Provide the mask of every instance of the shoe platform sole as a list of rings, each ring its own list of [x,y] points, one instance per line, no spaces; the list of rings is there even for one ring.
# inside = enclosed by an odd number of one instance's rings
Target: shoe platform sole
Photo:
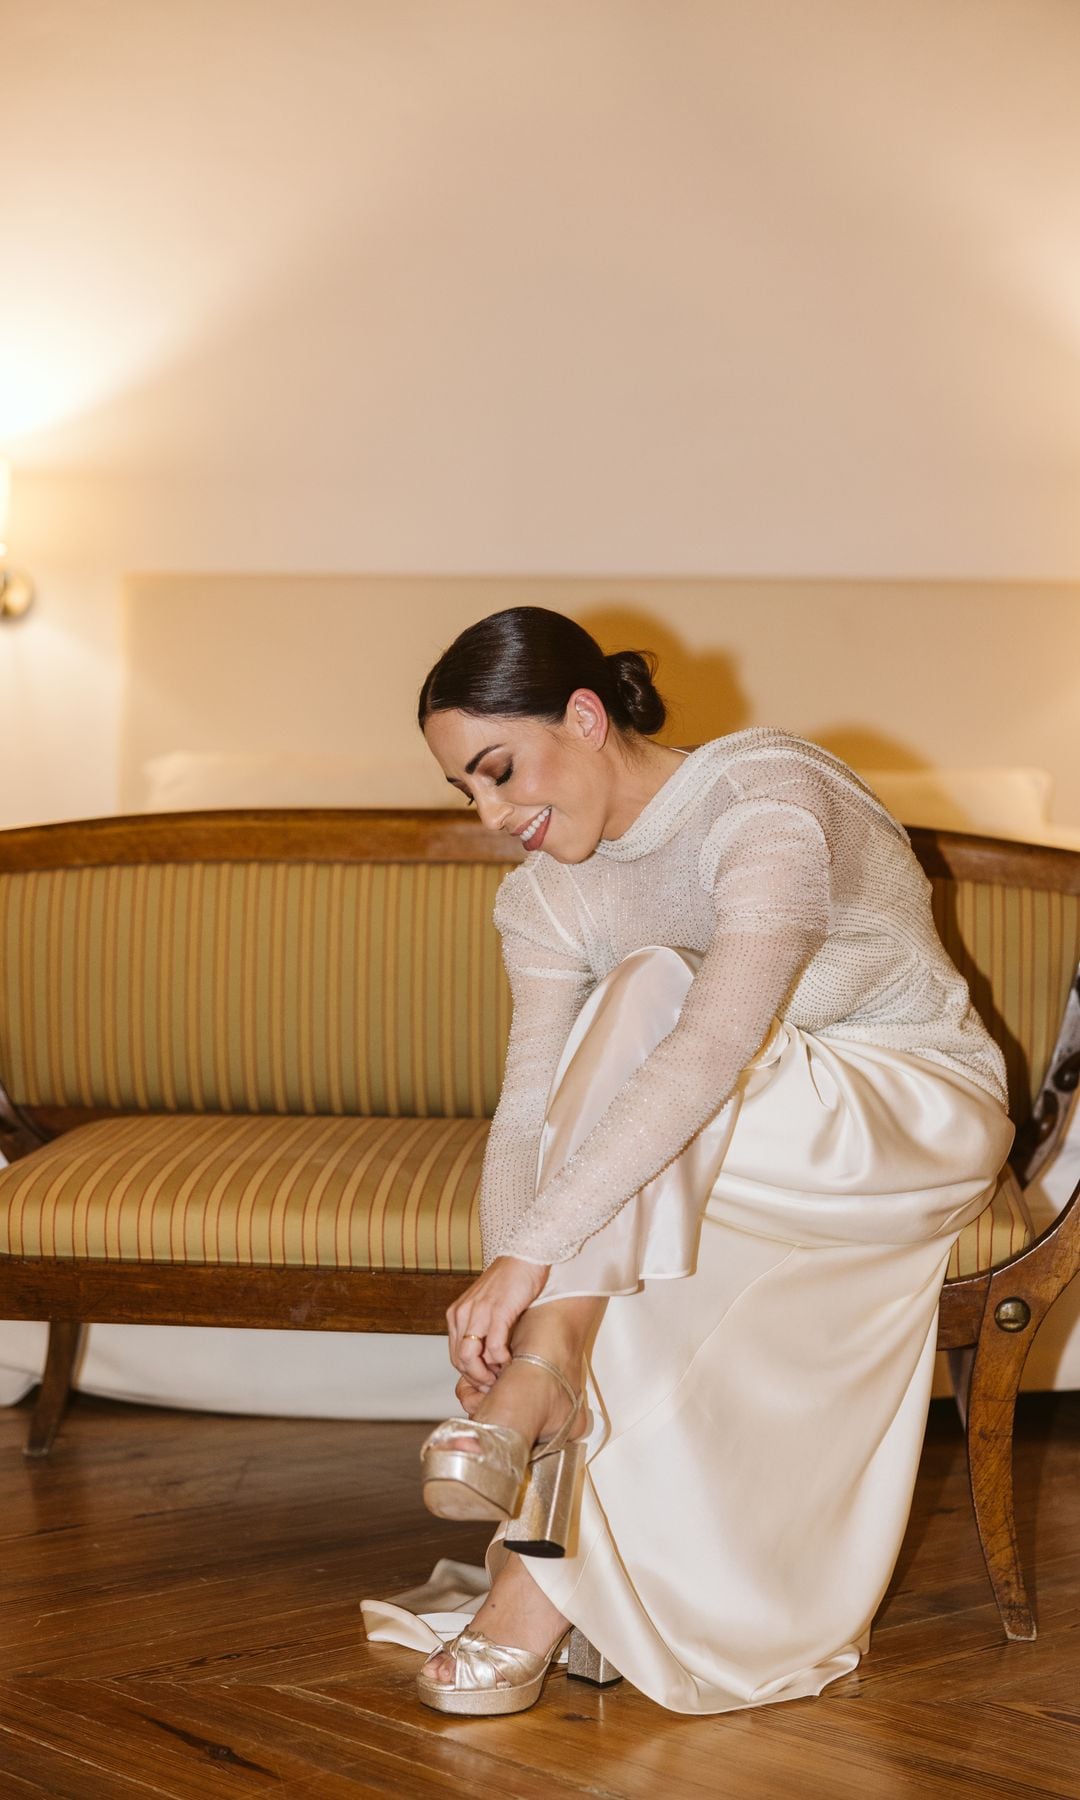
[[[532,1680],[519,1686],[462,1690],[417,1678],[417,1694],[422,1703],[441,1712],[470,1716],[503,1716],[525,1710],[539,1699],[548,1670],[544,1670]]]
[[[512,1515],[512,1508],[502,1504],[496,1499],[468,1485],[457,1477],[444,1478],[435,1477],[423,1481],[423,1500],[429,1511],[438,1517],[456,1521],[504,1521]]]

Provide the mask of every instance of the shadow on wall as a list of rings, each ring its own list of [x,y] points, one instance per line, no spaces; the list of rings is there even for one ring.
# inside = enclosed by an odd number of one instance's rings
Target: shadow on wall
[[[692,653],[670,628],[640,606],[616,602],[580,613],[580,621],[606,649],[651,649],[659,659],[656,682],[670,709],[663,738],[689,746],[758,722],[784,726],[784,720],[756,720],[739,681],[736,660],[725,652]],[[955,799],[944,784],[938,784],[928,763],[900,740],[869,726],[850,724],[806,734],[854,769],[920,776],[925,788],[922,798],[934,802],[939,809],[955,809]],[[1023,1050],[993,1003],[989,981],[968,955],[955,913],[955,894],[948,890],[948,913],[938,921],[950,951],[970,984],[973,1000],[1006,1052],[1012,1117],[1023,1122],[1031,1108],[1030,1076]],[[958,829],[972,828],[960,811],[955,818],[944,821]]]
[[[665,740],[685,745],[696,745],[753,723],[750,705],[739,678],[736,660],[724,651],[692,651],[662,619],[636,605],[615,600],[601,607],[583,609],[578,621],[610,652],[625,649],[651,650],[658,658],[657,685],[668,707],[668,720],[662,735]]]
[[[897,739],[870,726],[851,724],[813,732],[814,741],[854,768],[864,770],[929,771],[931,766],[924,758]]]
[[[657,683],[670,711],[663,739],[685,745],[695,745],[754,724],[768,724],[794,729],[786,719],[757,719],[740,678],[737,658],[726,652],[692,650],[662,618],[632,603],[616,601],[580,612],[580,621],[608,651],[634,648],[652,650],[659,659]],[[852,724],[808,732],[799,731],[856,769],[910,771],[928,771],[931,765],[905,743],[871,726]]]

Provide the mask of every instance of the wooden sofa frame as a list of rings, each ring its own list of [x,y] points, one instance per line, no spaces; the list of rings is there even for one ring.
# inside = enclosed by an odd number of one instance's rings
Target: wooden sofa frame
[[[50,1322],[47,1361],[25,1451],[32,1457],[49,1453],[68,1398],[83,1324],[101,1322],[421,1333],[443,1332],[446,1309],[472,1278],[470,1274],[91,1261],[0,1257],[0,1317]],[[1012,1493],[1012,1436],[1015,1401],[1029,1346],[1046,1312],[1080,1266],[1080,1186],[1058,1218],[1026,1249],[994,1268],[945,1283],[940,1313],[938,1346],[948,1351],[965,1431],[974,1508],[987,1568],[1007,1637],[1028,1640],[1036,1631],[1017,1552]],[[10,830],[0,838],[0,868],[17,871],[126,864],[240,861],[508,862],[516,859],[509,842],[486,831],[473,816],[455,811],[298,811],[169,814]],[[1080,893],[1080,857],[1071,852],[917,829],[911,842],[928,875]],[[1073,984],[1060,1035],[1030,1120],[1020,1132],[1011,1159],[1022,1186],[1057,1143],[1080,1071],[1080,983]],[[111,1114],[105,1109],[16,1106],[0,1085],[0,1150],[11,1160],[29,1153],[58,1134]]]

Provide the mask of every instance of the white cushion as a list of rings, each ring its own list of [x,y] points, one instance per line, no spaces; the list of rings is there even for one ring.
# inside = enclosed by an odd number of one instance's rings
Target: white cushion
[[[1045,769],[1025,767],[1001,767],[997,768],[896,770],[860,769],[859,773],[892,813],[906,824],[964,831],[1028,841],[1080,847],[1080,833],[1047,823],[1052,795],[1053,777]]]

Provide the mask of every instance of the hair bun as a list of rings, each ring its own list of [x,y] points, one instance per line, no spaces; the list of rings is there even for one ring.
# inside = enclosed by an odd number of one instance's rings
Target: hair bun
[[[666,706],[654,683],[658,659],[650,652],[626,650],[609,654],[605,659],[611,673],[612,681],[625,716],[625,722],[644,735],[652,735],[660,730],[666,720]]]
[[[476,718],[529,718],[555,725],[564,723],[568,703],[577,689],[588,689],[598,696],[616,730],[647,735],[657,732],[665,722],[666,708],[653,682],[658,660],[649,652],[630,650],[606,655],[598,642],[578,622],[544,607],[525,606],[503,609],[467,627],[441,655],[424,680],[417,702],[417,720],[423,731],[434,712],[459,711]]]

